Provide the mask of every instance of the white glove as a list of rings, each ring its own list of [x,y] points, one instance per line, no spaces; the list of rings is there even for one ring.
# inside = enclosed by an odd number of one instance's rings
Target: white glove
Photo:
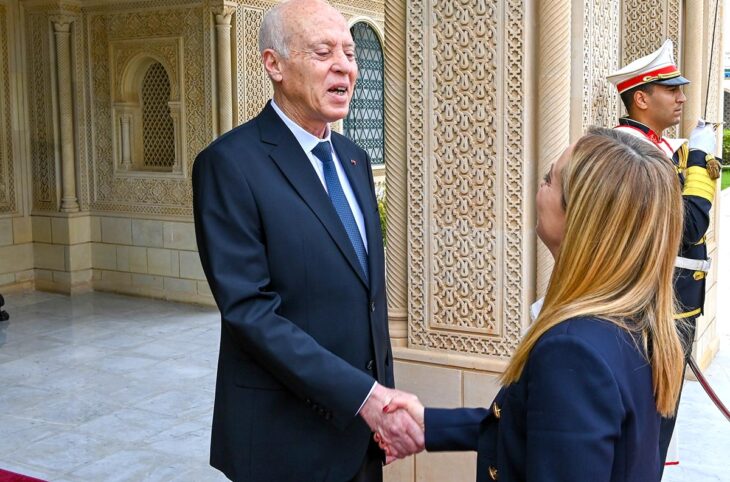
[[[697,149],[709,154],[714,154],[716,149],[716,133],[712,124],[706,124],[701,120],[700,120],[697,127],[694,128],[690,135],[689,142],[689,149]]]

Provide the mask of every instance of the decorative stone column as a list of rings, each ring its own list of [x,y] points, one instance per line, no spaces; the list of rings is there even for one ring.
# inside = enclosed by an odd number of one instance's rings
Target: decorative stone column
[[[406,61],[405,57],[406,47],[405,33],[406,21],[406,2],[385,2],[385,28],[384,59],[385,95],[384,99],[385,117],[385,158],[387,213],[388,218],[387,235],[387,284],[389,323],[391,341],[394,346],[407,346],[408,298],[407,264],[408,246],[406,147]]]
[[[537,133],[538,179],[545,173],[550,163],[556,160],[569,143],[570,139],[571,71],[571,0],[556,0],[551,2],[539,1],[538,14],[538,112]],[[542,243],[538,241],[537,258],[536,288],[537,296],[543,296],[549,280],[553,265],[552,256]]]
[[[229,6],[224,6],[213,9],[215,21],[216,35],[217,69],[218,118],[218,134],[221,135],[230,130],[233,126],[232,69],[231,46],[231,20],[236,8]]]
[[[121,129],[121,141],[122,163],[122,169],[126,171],[131,170],[131,117],[128,115],[124,115],[120,117]]]
[[[71,52],[71,28],[74,18],[70,16],[56,16],[51,18],[54,31],[56,54],[56,69],[59,116],[61,161],[62,195],[60,211],[65,212],[79,212],[79,207],[76,190],[74,122],[72,87]]]
[[[693,33],[684,36],[682,74],[692,82],[683,87],[687,100],[684,105],[681,127],[681,137],[687,138],[701,116],[707,82],[705,78],[707,72],[703,65],[704,52],[707,47],[704,41],[704,0],[689,0],[685,3],[684,16],[685,26],[684,31]],[[716,55],[723,55],[719,51]]]

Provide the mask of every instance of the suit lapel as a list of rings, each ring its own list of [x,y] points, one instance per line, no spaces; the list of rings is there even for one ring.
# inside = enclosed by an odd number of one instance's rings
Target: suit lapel
[[[323,225],[337,246],[363,283],[367,287],[357,256],[346,232],[327,194],[309,160],[296,139],[269,104],[261,114],[261,137],[263,142],[274,145],[269,155],[289,182]]]

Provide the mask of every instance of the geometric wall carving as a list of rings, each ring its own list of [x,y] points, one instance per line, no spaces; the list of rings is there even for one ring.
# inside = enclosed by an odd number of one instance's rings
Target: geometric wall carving
[[[619,54],[620,44],[620,3],[613,0],[596,0],[587,2],[580,1],[584,10],[582,18],[583,30],[583,39],[581,43],[583,50],[583,74],[582,121],[581,132],[585,131],[591,125],[606,127],[612,127],[618,124],[618,118],[621,114],[620,99],[616,89],[605,79],[609,74],[621,66]]]
[[[262,4],[262,8],[252,8],[248,6],[238,5],[234,16],[235,28],[235,48],[236,83],[235,94],[237,110],[234,120],[234,125],[239,125],[249,120],[259,114],[267,102],[273,95],[273,89],[271,83],[262,66],[258,43],[258,33],[265,10],[270,7]]]
[[[526,166],[524,157],[525,99],[525,4],[519,0],[496,1],[410,0],[407,29],[408,115],[409,122],[408,155],[410,244],[409,267],[409,324],[408,343],[411,347],[508,358],[519,341],[526,292],[523,253],[525,249],[523,231],[526,204],[523,198],[523,184]]]
[[[682,56],[680,52],[681,0],[623,0],[622,5],[623,11],[620,17],[624,19],[622,37],[622,66],[636,59],[646,55],[659,48],[666,38],[671,39],[674,44],[674,58],[680,68]]]
[[[56,168],[55,135],[53,103],[51,88],[52,69],[50,49],[53,35],[47,12],[40,9],[26,12],[26,32],[28,59],[27,69],[29,86],[28,92],[33,94],[28,96],[29,110],[31,165],[33,184],[33,206],[34,210],[57,211],[59,207]]]
[[[82,211],[89,208],[88,173],[88,134],[86,120],[87,107],[86,98],[86,72],[84,58],[85,41],[81,15],[82,10],[78,5],[55,2],[23,2],[19,5],[24,12],[27,61],[26,65],[28,81],[28,120],[30,132],[30,155],[32,190],[32,210],[37,211],[59,211],[61,176],[61,136],[58,75],[57,42],[52,20],[59,15],[70,22],[70,50],[71,113],[73,148],[69,153],[74,166],[75,196]],[[60,58],[61,63],[67,62]]]
[[[11,117],[12,100],[10,90],[10,71],[9,67],[10,61],[8,46],[10,42],[10,34],[8,30],[8,12],[5,6],[0,4],[0,213],[16,213],[16,195],[14,169],[15,159],[13,153]]]
[[[91,76],[92,121],[95,137],[92,159],[95,174],[92,184],[91,206],[96,210],[183,216],[191,216],[192,194],[189,179],[191,167],[184,159],[193,159],[212,139],[212,116],[210,82],[211,27],[208,21],[208,11],[201,7],[172,8],[125,11],[123,5],[89,8],[87,14]],[[165,67],[170,83],[170,107],[173,114],[175,102],[179,102],[180,122],[174,136],[182,147],[179,176],[149,172],[127,172],[117,169],[121,153],[113,147],[120,136],[115,136],[114,110],[122,104],[114,101],[124,98],[125,65],[139,58],[154,59]],[[158,2],[149,2],[145,5],[160,7]]]

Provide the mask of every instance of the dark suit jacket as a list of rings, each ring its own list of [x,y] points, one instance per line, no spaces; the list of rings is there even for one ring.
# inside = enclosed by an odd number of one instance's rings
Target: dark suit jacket
[[[212,431],[211,464],[232,479],[243,481],[342,481],[351,478],[363,460],[371,432],[357,412],[375,381],[393,387],[392,357],[387,324],[383,244],[369,158],[365,152],[343,136],[332,132],[332,142],[362,210],[368,238],[370,281],[366,283],[353,248],[328,195],[297,140],[269,104],[256,118],[220,137],[197,156],[193,172],[194,213],[197,239],[202,265],[223,319]]]
[[[661,480],[658,441],[660,417],[656,409],[653,393],[651,367],[629,333],[614,324],[594,318],[575,318],[561,323],[544,334],[534,347],[519,381],[502,389],[489,409],[425,409],[426,447],[429,451],[478,450],[477,481],[493,480],[494,468],[499,481],[582,482],[656,482]]]

